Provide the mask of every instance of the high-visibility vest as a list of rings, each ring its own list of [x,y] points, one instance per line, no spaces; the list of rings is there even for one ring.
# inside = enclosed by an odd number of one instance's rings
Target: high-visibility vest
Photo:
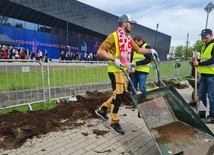
[[[207,60],[211,58],[212,57],[211,52],[214,47],[214,43],[212,43],[207,46],[209,47],[206,47],[205,45],[202,47],[201,54],[200,62],[206,61]],[[200,66],[198,66],[198,72],[204,74],[214,74],[214,64],[210,64],[212,65]],[[205,50],[205,46],[206,48]]]
[[[110,53],[110,50],[108,50],[108,54],[113,57],[117,59],[120,59],[120,52],[119,47],[118,36],[116,32],[116,31],[113,33],[114,39],[116,52],[114,56]],[[109,60],[108,61],[108,72],[119,72],[123,71],[121,70],[115,65],[113,61]],[[124,70],[127,70],[127,67],[124,67]]]
[[[142,72],[149,73],[150,69],[150,63],[146,64],[137,66],[135,66],[135,70],[138,71]],[[137,62],[145,59],[145,56],[143,54],[139,54],[135,52],[134,51],[133,60],[132,62]],[[147,45],[145,42],[142,46],[142,48],[145,48]]]

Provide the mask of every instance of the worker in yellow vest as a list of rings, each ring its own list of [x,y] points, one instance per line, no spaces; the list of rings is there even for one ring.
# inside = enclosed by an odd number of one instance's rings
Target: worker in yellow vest
[[[133,52],[132,61],[132,63],[135,69],[135,72],[130,74],[130,77],[132,81],[133,85],[137,91],[137,88],[139,83],[139,88],[142,93],[146,92],[146,85],[147,75],[149,74],[150,68],[150,63],[153,59],[153,57],[152,53],[146,54],[139,54],[135,52]],[[143,40],[142,36],[138,35],[139,36],[135,36],[133,40],[134,40],[137,45],[142,48],[149,49],[151,49],[150,45],[149,45]],[[135,108],[136,106],[134,101],[132,101],[132,106],[128,106],[125,108]],[[135,91],[132,90],[132,95],[135,95]]]
[[[127,85],[126,80],[127,80],[125,75],[120,68],[123,66],[125,70],[130,67],[130,58],[132,49],[138,53],[144,54],[151,53],[151,49],[139,48],[138,46],[133,40],[130,35],[131,30],[136,22],[135,20],[131,19],[130,15],[125,14],[118,18],[119,28],[113,33],[109,34],[105,41],[102,43],[97,52],[97,55],[102,58],[108,60],[108,74],[111,81],[113,92],[112,96],[98,108],[95,112],[98,116],[105,120],[108,120],[107,111],[109,108],[111,119],[110,129],[111,129],[117,133],[122,134],[124,134],[124,131],[121,127],[119,123],[119,118],[118,111],[125,93]]]
[[[211,29],[205,29],[201,31],[201,37],[204,42],[204,44],[201,50],[200,58],[200,62],[199,63],[196,59],[194,62],[194,66],[196,66],[198,67],[198,71],[200,74],[199,88],[198,93],[199,97],[199,101],[203,101],[202,102],[207,108],[207,95],[209,100],[210,106],[209,116],[206,119],[206,111],[199,111],[199,115],[205,122],[209,122],[214,123],[214,43],[213,34]]]

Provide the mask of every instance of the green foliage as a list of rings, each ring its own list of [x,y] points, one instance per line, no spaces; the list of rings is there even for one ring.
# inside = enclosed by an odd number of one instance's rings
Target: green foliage
[[[182,57],[182,56],[184,53],[184,48],[185,50],[184,46],[180,45],[176,47],[175,52],[175,57]]]
[[[184,56],[185,58],[188,57],[192,57],[192,50],[193,52],[196,48],[196,51],[201,52],[201,49],[204,43],[202,40],[197,40],[194,44],[194,45],[187,48],[187,46],[185,45],[179,45],[176,47],[172,46],[171,49],[172,50],[168,53],[174,53],[175,55],[175,57],[180,57]]]
[[[194,45],[194,49],[195,47],[196,51],[201,52],[201,49],[204,44],[205,43],[201,40],[197,40],[195,44]]]

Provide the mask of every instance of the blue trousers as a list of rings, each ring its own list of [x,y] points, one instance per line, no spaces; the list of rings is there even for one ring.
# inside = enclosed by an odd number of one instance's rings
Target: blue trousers
[[[199,94],[199,101],[202,101],[205,106],[207,107],[207,95],[209,100],[210,106],[210,115],[214,116],[214,76],[205,76],[201,75],[199,85],[198,96]],[[200,110],[199,115],[205,115],[205,111],[201,111]]]
[[[137,90],[138,85],[139,83],[139,88],[142,93],[147,92],[146,88],[145,85],[146,87],[147,74],[145,73],[134,73],[130,74],[130,77],[132,82],[135,89]],[[131,88],[132,95],[136,95],[135,91],[132,89]],[[136,106],[135,102],[133,100],[132,102],[133,106]],[[128,86],[129,88],[131,87],[129,86]],[[130,89],[129,90],[130,92]]]

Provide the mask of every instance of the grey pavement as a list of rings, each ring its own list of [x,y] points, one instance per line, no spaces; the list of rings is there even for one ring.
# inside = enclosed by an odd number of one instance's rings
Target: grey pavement
[[[92,119],[85,121],[79,120],[79,122],[85,122],[84,125],[77,128],[64,130],[66,131],[51,132],[45,135],[39,137],[35,137],[32,139],[28,139],[26,143],[18,149],[8,150],[0,150],[0,154],[15,155],[160,155],[158,148],[156,144],[146,126],[142,118],[140,120],[137,116],[137,110],[126,109],[124,106],[121,106],[119,112],[120,119],[120,123],[121,127],[125,130],[125,135],[119,135],[110,130],[109,125],[110,121],[104,121],[100,119]],[[186,88],[184,89],[178,89],[178,91],[183,97],[187,102],[191,101],[191,94],[193,90],[192,88]],[[107,134],[98,136],[92,132],[97,129],[103,131],[109,131]],[[214,132],[214,125],[209,124],[208,127]]]

